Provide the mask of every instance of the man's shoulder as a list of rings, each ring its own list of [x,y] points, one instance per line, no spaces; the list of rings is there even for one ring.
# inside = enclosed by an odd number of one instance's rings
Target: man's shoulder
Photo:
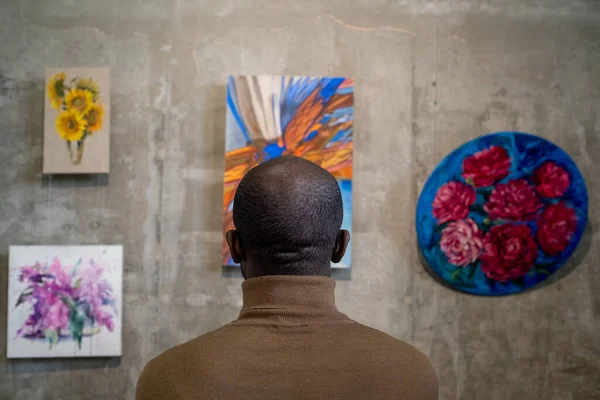
[[[387,374],[398,375],[396,378],[404,382],[410,381],[437,393],[437,375],[432,365],[426,355],[415,347],[386,333],[359,323],[355,323],[352,328],[354,331],[355,341],[360,342],[358,346],[359,356],[365,363],[365,365],[373,364],[375,368],[385,370]]]
[[[187,373],[193,370],[196,374],[201,373],[202,360],[207,360],[214,359],[214,353],[218,353],[220,340],[225,332],[227,332],[229,325],[226,325],[218,329],[207,333],[189,341],[169,349],[156,357],[146,364],[139,378],[136,393],[137,399],[149,399],[162,398],[156,391],[162,391],[173,394],[177,392],[177,384],[185,381]]]
[[[413,346],[382,331],[356,322],[352,327],[356,334],[365,345],[372,350],[378,350],[387,353],[390,357],[400,356],[404,358],[407,357],[413,357],[420,360],[422,359],[428,363],[429,363],[428,359],[423,353]]]

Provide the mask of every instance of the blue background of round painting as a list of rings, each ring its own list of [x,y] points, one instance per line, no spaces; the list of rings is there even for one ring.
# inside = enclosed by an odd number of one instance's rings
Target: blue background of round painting
[[[419,247],[427,263],[439,277],[456,289],[470,293],[481,295],[501,295],[519,292],[532,287],[545,279],[564,265],[579,243],[587,222],[588,198],[586,187],[582,176],[572,159],[561,149],[549,141],[533,135],[515,132],[501,132],[480,137],[464,144],[455,150],[440,162],[427,181],[421,193],[417,206],[416,225]],[[459,281],[452,282],[451,275],[458,268],[450,263],[439,247],[440,232],[435,232],[434,228],[438,225],[437,221],[432,215],[432,203],[439,187],[450,180],[466,183],[462,176],[462,159],[493,145],[502,146],[507,150],[513,161],[509,175],[495,184],[504,183],[510,180],[530,177],[535,169],[546,161],[553,161],[568,172],[570,179],[569,190],[559,199],[543,199],[544,204],[556,203],[561,199],[576,210],[578,225],[570,243],[562,253],[554,257],[544,254],[540,248],[536,264],[542,264],[549,274],[541,273],[527,274],[521,284],[511,281],[504,283],[489,280],[480,269],[478,263],[472,278],[468,283]],[[470,212],[469,217],[476,221],[480,226],[483,222],[483,218],[479,213]],[[534,220],[526,223],[535,235],[537,228]],[[480,189],[477,189],[477,204],[482,202]]]

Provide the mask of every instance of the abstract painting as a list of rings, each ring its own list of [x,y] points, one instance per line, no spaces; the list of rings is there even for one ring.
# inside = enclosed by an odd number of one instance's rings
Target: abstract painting
[[[7,358],[74,357],[104,357],[121,355],[122,307],[122,246],[11,246],[9,250],[7,349]]]
[[[461,146],[446,157],[433,172],[424,186],[417,206],[416,227],[419,247],[426,262],[436,275],[451,287],[469,293],[489,296],[516,293],[533,287],[546,279],[564,265],[577,247],[586,226],[588,209],[588,197],[584,179],[572,159],[561,148],[546,140],[530,134],[511,132],[501,132],[478,138]]]
[[[237,76],[229,78],[227,89],[226,137],[223,212],[224,223],[223,232],[233,229],[232,209],[235,192],[242,177],[253,167],[272,158],[284,155],[295,155],[314,162],[333,174],[341,189],[344,207],[343,229],[351,230],[352,214],[352,195],[353,107],[354,84],[351,79],[340,77],[267,76]],[[223,239],[222,254],[223,265],[235,266]],[[351,246],[341,263],[331,265],[335,268],[349,268],[351,264]]]
[[[46,69],[46,87],[44,121],[44,143],[43,174],[70,174],[109,173],[110,123],[110,97],[109,70],[105,68],[95,69],[79,68]]]

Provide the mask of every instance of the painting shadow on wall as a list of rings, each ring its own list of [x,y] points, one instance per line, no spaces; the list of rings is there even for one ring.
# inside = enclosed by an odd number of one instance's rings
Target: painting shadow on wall
[[[586,227],[579,243],[576,249],[567,263],[547,279],[535,286],[521,292],[511,294],[508,296],[520,295],[549,286],[564,278],[575,270],[583,261],[586,257],[592,245],[594,229],[589,218]],[[482,297],[482,296],[458,290],[439,277],[426,261],[417,241],[415,245],[419,259],[421,265],[431,278],[442,286],[455,292],[471,296]],[[502,296],[483,296],[486,297],[504,297]]]
[[[25,168],[21,169],[22,176],[27,182],[34,183],[39,181],[39,177],[42,170],[43,160],[43,136],[39,132],[43,132],[44,122],[44,80],[40,79],[35,79],[30,85],[24,89],[26,92],[25,96],[26,100],[19,109],[20,116],[25,125],[25,136],[30,149],[36,149],[36,151],[29,152],[29,157]]]
[[[109,174],[46,174],[42,175],[41,184],[42,188],[52,188],[61,189],[66,188],[70,189],[80,187],[107,187],[109,184]]]
[[[528,293],[529,291],[542,288],[552,284],[560,280],[573,272],[585,259],[592,245],[594,229],[590,219],[588,219],[585,230],[577,247],[569,259],[566,264],[548,278],[535,287],[525,291],[522,293]]]
[[[89,357],[91,358],[63,359],[50,359],[40,358],[18,359],[11,359],[7,360],[7,372],[17,374],[38,373],[42,373],[60,371],[91,370],[95,369],[116,368],[120,367],[121,361],[119,357],[105,357],[107,358]]]

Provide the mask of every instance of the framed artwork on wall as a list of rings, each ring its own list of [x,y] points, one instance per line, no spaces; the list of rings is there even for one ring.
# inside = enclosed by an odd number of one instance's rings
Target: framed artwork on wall
[[[427,264],[440,279],[455,289],[474,294],[491,296],[515,293],[532,288],[563,267],[578,245],[586,225],[588,210],[588,196],[584,179],[572,159],[556,145],[540,137],[519,132],[502,132],[480,137],[461,146],[445,157],[430,176],[423,189],[417,205],[416,226],[419,248]]]
[[[99,357],[121,356],[122,309],[122,269],[123,257],[122,246],[11,246],[9,250],[7,346],[7,358]]]
[[[227,90],[225,169],[224,178],[223,233],[234,228],[232,213],[235,192],[242,177],[253,167],[270,159],[284,155],[294,155],[311,161],[332,173],[337,180],[342,194],[344,209],[343,229],[351,231],[352,219],[352,171],[354,104],[353,98],[354,86],[352,79],[340,77],[266,76],[233,76],[228,79]],[[224,238],[223,237],[222,262],[224,266],[235,266]],[[351,264],[351,243],[343,260],[338,264],[332,264],[332,268],[349,268]]]
[[[44,121],[43,174],[73,174],[108,173],[110,165],[110,88],[108,68],[51,68],[46,70]]]

